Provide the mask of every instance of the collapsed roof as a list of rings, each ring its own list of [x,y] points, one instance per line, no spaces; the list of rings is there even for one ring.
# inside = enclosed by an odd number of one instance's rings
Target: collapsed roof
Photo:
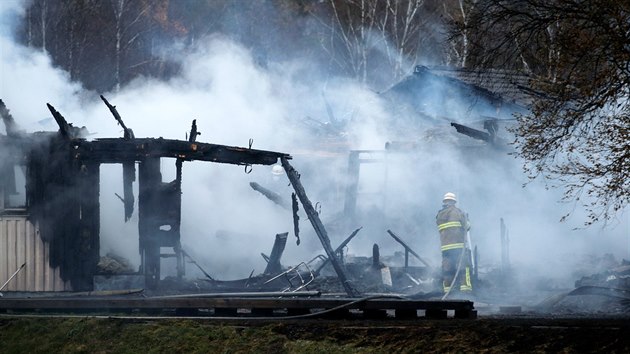
[[[515,75],[499,71],[474,71],[441,67],[431,68],[423,66],[416,66],[413,73],[381,94],[392,103],[392,109],[396,114],[396,118],[410,121],[425,126],[432,126],[445,123],[445,121],[454,121],[462,123],[471,123],[484,118],[511,119],[514,113],[526,113],[529,101],[525,90],[528,80],[527,76],[522,74]]]

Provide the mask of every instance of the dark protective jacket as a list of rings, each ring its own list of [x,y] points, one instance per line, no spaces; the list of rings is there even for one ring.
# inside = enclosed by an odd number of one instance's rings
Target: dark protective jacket
[[[444,251],[452,249],[465,248],[466,232],[469,228],[469,224],[465,213],[455,206],[451,204],[452,205],[444,205],[443,208],[438,213],[436,217],[436,221],[440,235],[441,245],[441,250]]]

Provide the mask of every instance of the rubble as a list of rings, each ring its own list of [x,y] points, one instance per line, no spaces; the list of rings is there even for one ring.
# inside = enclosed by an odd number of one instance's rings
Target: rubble
[[[136,138],[134,132],[126,126],[115,107],[102,96],[101,98],[124,131],[124,138],[106,138],[86,141],[87,129],[74,127],[51,104],[47,105],[59,128],[57,132],[48,132],[27,134],[17,129],[17,125],[1,100],[0,111],[8,136],[0,135],[0,148],[8,155],[0,168],[0,175],[12,177],[14,166],[26,166],[26,195],[29,221],[36,225],[43,241],[50,246],[50,266],[60,269],[60,277],[65,282],[69,282],[74,290],[93,290],[93,277],[99,269],[109,274],[117,274],[126,270],[126,266],[110,257],[99,259],[99,209],[100,164],[117,163],[123,165],[123,197],[125,222],[133,215],[134,198],[132,185],[135,180],[137,163],[139,184],[138,205],[138,225],[141,260],[140,271],[149,289],[157,289],[161,280],[161,258],[172,257],[176,258],[177,278],[181,283],[185,270],[185,256],[180,244],[181,200],[181,183],[183,162],[193,160],[242,165],[250,169],[252,164],[273,165],[280,161],[295,191],[292,209],[297,213],[297,198],[301,202],[346,293],[351,296],[357,295],[348,282],[344,270],[333,251],[325,229],[299,180],[299,173],[288,163],[292,156],[284,153],[252,149],[251,145],[247,148],[197,142],[195,138],[200,134],[193,119],[188,141],[159,138]],[[176,176],[173,181],[163,183],[160,168],[160,158],[175,158]],[[231,282],[234,286],[239,285],[242,289],[254,284],[269,287],[275,282],[268,283],[270,276],[250,277],[245,280]],[[271,255],[269,273],[280,271],[279,257],[282,253],[279,246]],[[3,178],[2,192],[15,187],[14,178]],[[294,214],[294,231],[299,242],[297,219]],[[216,286],[218,281],[208,276],[206,280]],[[162,248],[171,248],[173,253],[162,253]]]
[[[135,273],[135,270],[127,259],[123,257],[111,253],[107,253],[106,255],[101,257],[97,265],[98,270],[97,273],[105,275],[126,274]]]

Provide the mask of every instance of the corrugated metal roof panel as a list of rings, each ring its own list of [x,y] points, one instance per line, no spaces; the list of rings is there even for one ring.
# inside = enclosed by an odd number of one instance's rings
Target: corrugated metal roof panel
[[[44,243],[40,237],[38,229],[29,222],[26,216],[1,216],[0,221],[0,286],[12,276],[15,271],[19,269],[22,264],[26,265],[6,286],[2,291],[67,291],[71,289],[70,283],[62,280],[59,273],[59,268],[51,268],[49,264],[49,249],[48,244]]]

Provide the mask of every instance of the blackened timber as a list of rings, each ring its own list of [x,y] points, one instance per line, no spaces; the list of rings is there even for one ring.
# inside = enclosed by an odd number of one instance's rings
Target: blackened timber
[[[77,157],[84,159],[95,160],[104,163],[121,163],[127,161],[140,161],[146,158],[168,157],[186,160],[193,160],[242,165],[254,164],[271,165],[276,163],[278,159],[282,157],[290,159],[290,155],[284,153],[223,145],[157,138],[144,138],[127,140],[118,138],[106,138],[93,141],[79,140],[74,141]]]
[[[274,274],[281,273],[282,269],[280,260],[284,251],[287,242],[288,232],[284,232],[286,233],[277,234],[275,239],[271,253],[269,257],[269,260],[265,269],[264,274]]]
[[[451,127],[452,125],[457,131],[457,132],[468,136],[473,138],[487,142],[492,143],[492,136],[488,133],[456,123],[451,123]]]
[[[180,250],[183,256],[188,258],[189,262],[195,265],[209,280],[213,281],[215,279],[207,273],[188,253],[184,250],[180,248]]]
[[[390,230],[387,230],[388,234],[404,247],[406,251],[410,253],[415,256],[418,260],[428,267],[431,267],[429,263],[423,259],[401,239]],[[407,261],[406,264],[407,266]]]
[[[80,210],[78,214],[80,219],[78,223],[78,235],[77,239],[71,242],[77,243],[76,249],[78,254],[66,254],[66,257],[75,258],[78,266],[77,273],[73,280],[73,286],[77,289],[92,289],[93,285],[93,276],[97,270],[97,265],[100,258],[100,238],[99,234],[100,230],[100,203],[99,199],[100,183],[100,165],[97,163],[88,163],[77,167],[79,171],[76,177],[77,178],[75,190],[76,196],[78,200]]]
[[[467,313],[476,314],[473,302],[466,300],[426,300],[396,299],[390,298],[357,300],[353,298],[334,298],[301,296],[291,297],[240,297],[236,294],[227,294],[233,296],[217,297],[206,297],[201,294],[197,297],[137,297],[133,298],[99,297],[94,298],[84,297],[28,298],[0,298],[0,310],[54,309],[59,310],[82,310],[91,309],[100,311],[110,309],[181,309],[243,309],[261,308],[272,309],[330,309],[343,306],[347,309],[368,310],[420,310],[440,312],[450,310],[458,311],[462,315]],[[472,315],[465,318],[474,318]]]
[[[27,160],[26,189],[27,204],[29,208],[29,221],[39,226],[40,236],[49,246],[49,263],[52,268],[59,267],[59,276],[65,281],[70,281],[73,290],[92,290],[92,277],[99,259],[99,171],[97,162],[89,161],[80,161],[75,159],[67,139],[55,134],[45,135],[35,141]]]
[[[16,123],[10,112],[2,100],[0,98],[0,116],[2,119],[6,130],[7,136],[15,136],[19,135],[20,131],[19,131]]]
[[[135,176],[136,172],[135,167],[135,161],[128,161],[123,163],[123,191],[124,199],[123,197],[124,208],[125,222],[129,220],[133,213],[135,199],[134,197],[132,185],[135,180]],[[112,114],[119,125],[123,128],[124,134],[124,139],[129,140],[135,138],[133,131],[126,126],[115,106],[111,105],[107,99],[101,94],[100,97]]]
[[[78,128],[67,122],[65,118],[51,105],[47,103],[47,106],[52,114],[59,127],[59,132],[62,137],[67,140],[72,139],[78,139],[83,138],[88,135],[88,130],[84,127]]]
[[[127,139],[133,139],[134,137],[133,131],[126,126],[123,121],[115,106],[111,105],[106,98],[102,95],[100,95],[100,97],[109,109],[112,114],[121,127],[123,128],[124,132],[124,138]]]
[[[100,97],[109,109],[112,114],[121,127],[123,128],[124,132],[124,138],[126,139],[130,139],[134,138],[134,135],[132,130],[128,128],[127,128],[122,119],[115,106],[111,105],[103,95],[100,95]]]
[[[355,229],[335,250],[334,253],[337,254],[355,237],[362,228],[362,227]],[[315,275],[319,275],[322,269],[328,264],[329,260],[330,259],[325,259],[322,263],[315,271]]]
[[[196,141],[197,136],[202,134],[198,131],[198,129],[196,123],[196,119],[192,120],[191,129],[190,135],[188,139],[188,141],[192,143]]]
[[[297,240],[296,242],[298,246],[299,244],[300,246],[299,225],[299,216],[298,214],[299,208],[296,195],[294,192],[291,196],[292,202],[293,221],[294,227],[294,234]]]
[[[284,169],[309,219],[327,254],[328,258],[333,266],[342,285],[348,296],[353,297],[357,296],[358,294],[349,283],[342,265],[337,258],[335,253],[333,250],[326,230],[311,202],[308,198],[299,178],[297,171],[291,166],[286,157],[281,157],[281,162]]]
[[[125,222],[129,220],[133,214],[135,199],[133,192],[133,183],[135,180],[136,171],[135,166],[135,161],[130,161],[122,163],[123,171],[123,191],[124,199],[123,197]]]
[[[255,182],[250,182],[250,187],[256,191],[262,194],[269,199],[275,203],[283,208],[288,210],[289,208],[288,204],[279,194],[272,191],[266,188]]]
[[[162,247],[172,247],[178,258],[178,274],[183,271],[181,264],[180,226],[181,222],[181,186],[177,180],[167,183],[162,182],[162,176],[160,172],[160,158],[147,158],[139,164],[139,201],[138,205],[139,213],[138,223],[140,240],[139,248],[142,256],[142,268],[147,286],[152,289],[156,288],[160,279],[160,251]]]
[[[59,132],[65,139],[71,138],[70,133],[71,135],[71,129],[65,118],[51,105],[47,103],[47,106],[54,118],[59,127]]]

